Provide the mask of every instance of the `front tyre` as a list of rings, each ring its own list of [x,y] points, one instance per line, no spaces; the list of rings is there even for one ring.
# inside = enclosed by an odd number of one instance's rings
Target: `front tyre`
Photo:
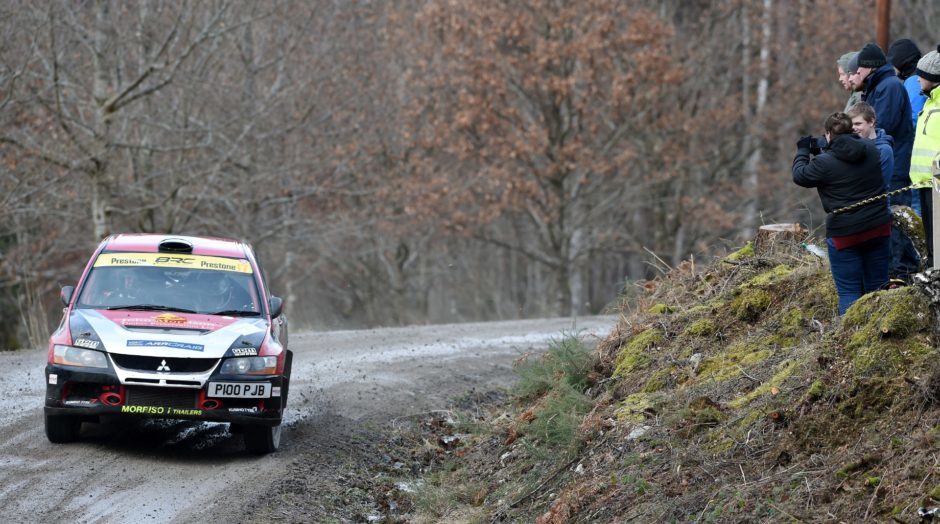
[[[257,454],[267,454],[277,450],[280,442],[282,428],[280,425],[274,426],[263,426],[256,425],[252,426],[243,426],[243,437],[247,451]]]
[[[66,415],[56,415],[44,414],[45,431],[47,438],[51,443],[68,443],[77,440],[81,424],[81,420],[78,417]]]

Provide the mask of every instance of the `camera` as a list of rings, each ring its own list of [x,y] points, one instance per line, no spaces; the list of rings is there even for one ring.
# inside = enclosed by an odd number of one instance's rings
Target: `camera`
[[[810,150],[811,155],[819,155],[823,152],[821,151],[826,148],[828,144],[825,137],[811,137]]]

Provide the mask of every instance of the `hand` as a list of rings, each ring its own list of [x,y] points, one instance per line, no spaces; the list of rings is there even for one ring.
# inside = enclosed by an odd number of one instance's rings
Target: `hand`
[[[796,145],[798,150],[807,149],[811,149],[814,140],[812,136],[802,136],[798,141]]]

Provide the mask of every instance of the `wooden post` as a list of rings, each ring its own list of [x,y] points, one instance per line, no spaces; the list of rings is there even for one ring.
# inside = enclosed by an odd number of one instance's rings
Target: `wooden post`
[[[936,254],[937,247],[940,246],[940,232],[937,227],[940,226],[940,210],[937,209],[940,202],[940,166],[937,165],[938,160],[934,160],[934,167],[932,188],[930,194],[933,209],[931,217],[922,217],[923,220],[931,219],[933,229],[932,233],[933,249],[933,265],[932,269],[936,270],[940,268],[940,258]]]
[[[876,0],[876,37],[877,43],[886,53],[889,46],[890,36],[890,0]]]

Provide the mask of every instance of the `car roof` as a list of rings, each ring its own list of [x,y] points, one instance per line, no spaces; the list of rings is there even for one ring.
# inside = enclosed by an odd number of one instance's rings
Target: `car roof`
[[[103,251],[112,252],[159,252],[159,247],[162,242],[169,240],[181,240],[189,243],[193,246],[192,255],[203,255],[230,257],[243,259],[249,256],[250,248],[245,242],[224,238],[159,234],[115,234],[103,241]]]

